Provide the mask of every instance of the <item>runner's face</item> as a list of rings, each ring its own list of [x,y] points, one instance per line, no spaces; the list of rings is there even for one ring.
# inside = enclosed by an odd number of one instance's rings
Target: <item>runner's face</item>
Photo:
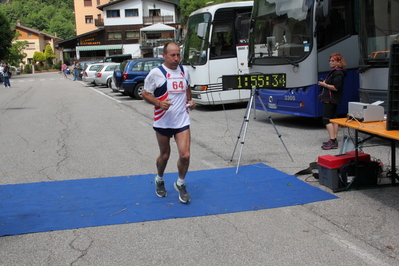
[[[166,55],[164,52],[163,57],[165,61],[164,63],[166,66],[167,67],[171,69],[177,69],[181,59],[180,49],[177,45],[173,44],[169,44],[167,47]]]

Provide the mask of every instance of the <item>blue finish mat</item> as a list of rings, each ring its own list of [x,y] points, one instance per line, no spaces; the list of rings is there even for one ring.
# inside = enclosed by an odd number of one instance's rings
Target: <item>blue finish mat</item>
[[[99,226],[140,222],[166,219],[213,215],[225,213],[239,212],[304,204],[312,202],[338,198],[298,179],[294,176],[283,173],[264,164],[240,166],[238,175],[235,167],[231,168],[195,171],[189,172],[187,176],[187,189],[191,196],[191,203],[183,204],[178,201],[178,195],[172,186],[177,177],[176,173],[165,174],[166,186],[168,197],[160,198],[155,195],[154,174],[46,182],[6,185],[0,186],[0,236]]]

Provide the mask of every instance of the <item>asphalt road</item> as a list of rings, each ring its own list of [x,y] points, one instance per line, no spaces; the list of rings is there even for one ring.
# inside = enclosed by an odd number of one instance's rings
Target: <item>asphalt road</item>
[[[290,207],[217,215],[108,226],[0,237],[0,265],[363,265],[399,265],[399,238],[396,232],[399,215],[399,187],[386,186],[373,189],[354,190],[337,193],[338,199]],[[57,73],[39,73],[15,76],[11,79],[11,89],[0,87],[0,144],[1,172],[0,185],[155,173],[155,159],[158,150],[152,127],[152,106],[102,87],[90,87],[80,81],[72,81]],[[323,151],[320,147],[322,142],[327,140],[326,131],[318,120],[270,113],[277,128],[273,128],[266,112],[257,111],[255,120],[251,115],[240,164],[264,163],[288,174],[294,174],[326,154],[337,154],[337,150]],[[192,145],[190,170],[199,170],[232,167],[237,165],[238,151],[230,162],[245,113],[245,104],[221,107],[200,107],[191,112]],[[389,168],[390,162],[390,146],[380,140],[373,140],[363,147],[363,151],[380,160]],[[176,172],[176,148],[172,146],[172,155],[166,172]],[[330,189],[320,185],[313,177],[305,175],[299,178],[330,193]],[[291,161],[274,129],[279,132],[294,161]],[[188,191],[195,180],[187,179]],[[340,138],[349,131],[340,129]]]

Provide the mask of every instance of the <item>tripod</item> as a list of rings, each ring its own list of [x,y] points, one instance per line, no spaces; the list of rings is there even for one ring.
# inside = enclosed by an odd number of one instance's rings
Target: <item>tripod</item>
[[[260,102],[268,117],[276,132],[281,141],[291,160],[293,163],[293,160],[283,140],[282,139],[280,134],[277,129],[262,100],[257,91],[256,87],[252,87],[251,91],[251,95],[249,100],[241,127],[238,136],[232,156],[230,161],[232,161],[238,144],[242,135],[242,139],[240,143],[241,144],[239,156],[237,164],[236,175],[238,171],[242,154],[243,148],[245,142],[246,134],[248,127],[251,112],[251,108],[255,109],[255,105],[254,98],[255,94],[256,94]]]

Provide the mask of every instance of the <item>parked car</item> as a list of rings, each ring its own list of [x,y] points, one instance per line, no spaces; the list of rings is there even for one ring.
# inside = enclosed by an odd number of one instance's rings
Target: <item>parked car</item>
[[[119,67],[120,63],[116,63],[108,65],[103,65],[99,67],[96,74],[95,73],[94,84],[99,86],[101,85],[105,85],[110,88],[111,88],[111,85],[113,73],[116,68]]]
[[[132,55],[130,54],[121,54],[117,55],[113,55],[105,57],[104,62],[115,62],[120,63],[126,60],[132,59]]]
[[[101,61],[82,61],[81,63],[80,61],[81,68],[80,75],[80,79],[83,80],[84,71],[86,68],[88,64],[101,63],[103,62]]]
[[[136,99],[142,99],[142,93],[144,85],[144,80],[150,71],[151,70],[161,65],[165,60],[158,58],[143,58],[141,59],[125,60],[120,64],[119,68],[115,69],[112,79],[113,84],[112,85],[113,87],[122,93]]]
[[[13,73],[14,71],[16,75],[22,74],[21,73],[21,68],[19,67],[14,66],[10,66],[10,69]]]
[[[116,64],[114,63],[94,63],[92,64],[88,64],[85,70],[84,71],[83,77],[83,81],[94,84],[94,80],[97,70],[101,67],[105,65]]]

